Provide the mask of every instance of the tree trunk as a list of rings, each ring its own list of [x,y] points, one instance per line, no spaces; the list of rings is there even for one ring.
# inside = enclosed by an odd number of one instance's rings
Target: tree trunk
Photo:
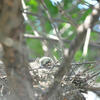
[[[25,48],[23,44],[23,34],[25,27],[23,18],[22,13],[22,9],[21,0],[0,0],[0,41],[3,47],[4,51],[3,62],[4,62],[7,75],[9,85],[11,89],[12,97],[9,98],[9,100],[33,100],[32,85],[32,79],[29,73],[27,61],[26,63],[26,56],[27,52],[23,52]],[[8,100],[8,98],[6,99]]]

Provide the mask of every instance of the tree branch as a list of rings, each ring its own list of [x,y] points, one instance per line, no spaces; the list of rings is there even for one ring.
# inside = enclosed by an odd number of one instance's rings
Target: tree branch
[[[88,16],[86,18],[83,24],[80,25],[77,30],[78,32],[78,34],[77,34],[75,39],[72,41],[69,49],[65,49],[64,56],[64,58],[58,72],[55,74],[55,78],[54,83],[53,85],[47,93],[46,95],[50,96],[55,92],[56,92],[57,87],[58,87],[60,82],[62,79],[64,74],[67,73],[68,76],[69,72],[69,69],[70,71],[71,65],[70,64],[76,52],[79,48],[83,42],[85,38],[86,34],[88,28],[92,28],[95,22],[98,20],[100,12],[100,4],[98,5],[96,5],[93,10],[91,14]]]

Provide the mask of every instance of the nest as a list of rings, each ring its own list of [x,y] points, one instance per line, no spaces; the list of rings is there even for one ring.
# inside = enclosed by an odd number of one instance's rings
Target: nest
[[[79,100],[79,96],[77,99],[77,95],[80,95],[80,100],[85,100],[85,99],[82,94],[83,93],[87,93],[88,90],[92,88],[92,89],[96,87],[97,84],[95,80],[100,74],[94,67],[89,65],[88,67],[84,66],[85,65],[72,64],[72,67],[68,76],[65,72],[65,74],[59,85],[59,86],[55,92],[48,100],[67,100],[67,98],[70,98],[70,100]],[[35,98],[39,100],[42,100],[43,94],[44,94],[49,91],[49,90],[54,82],[55,74],[59,69],[60,67],[58,62],[54,64],[55,63],[51,60],[50,59],[45,61],[46,62],[42,62],[43,64],[43,66],[39,60],[39,59],[32,62],[28,65],[30,65],[29,70],[31,75],[33,79],[33,83],[34,93]],[[4,70],[4,66],[1,62],[2,70],[0,68],[0,72],[2,71],[2,73],[0,77],[0,94],[1,96],[5,96],[10,95],[10,88],[9,90],[6,74]]]

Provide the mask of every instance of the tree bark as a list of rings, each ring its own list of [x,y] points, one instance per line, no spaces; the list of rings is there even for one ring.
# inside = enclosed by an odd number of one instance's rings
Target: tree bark
[[[7,98],[7,100],[33,100],[33,94],[32,79],[29,73],[28,66],[26,58],[27,58],[27,52],[22,52],[25,51],[23,36],[23,35],[25,28],[24,22],[21,10],[22,10],[22,7],[21,0],[0,0],[0,41],[3,47],[4,51],[3,62],[4,62],[8,80],[9,85],[11,89],[12,97],[8,98],[10,99]]]

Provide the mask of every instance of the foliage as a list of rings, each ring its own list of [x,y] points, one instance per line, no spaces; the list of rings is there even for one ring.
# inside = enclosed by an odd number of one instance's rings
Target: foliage
[[[41,3],[41,0],[26,0],[25,2],[27,7],[27,11],[33,13],[35,14],[33,15],[31,14],[27,14],[29,22],[26,25],[26,31],[28,34],[32,34],[35,35],[33,30],[37,31],[41,36],[44,36],[55,35],[54,29],[53,28],[53,24],[57,24],[56,25],[60,31],[63,30],[65,30],[61,33],[61,37],[65,39],[67,38],[68,40],[72,41],[75,37],[77,33],[76,32],[75,26],[71,25],[66,17],[60,13],[59,6],[59,4],[55,4],[53,5],[51,1],[49,0],[45,0],[46,9]],[[67,0],[67,3],[66,0],[63,0],[60,4],[61,6],[62,4],[63,9],[66,13],[70,15],[70,16],[78,25],[84,22],[86,16],[90,14],[92,10],[91,5],[87,4],[86,1],[83,1],[81,2],[77,0]],[[33,52],[32,57],[39,57],[41,56],[46,54],[44,53],[43,55],[43,47],[40,40],[39,39],[35,40],[31,39],[26,39],[28,45]],[[97,56],[96,53],[93,53],[92,46],[89,46],[88,53],[85,59],[90,60]],[[98,41],[98,34],[92,30],[91,35],[91,37],[90,42],[94,42]],[[75,56],[75,60],[78,61],[82,58],[82,54],[83,50],[82,47],[81,48],[77,53]],[[58,50],[55,54],[54,51],[54,50],[56,47],[53,47],[52,52],[53,55],[57,57],[58,56],[59,58],[59,48]],[[86,10],[84,5],[83,8],[79,8],[78,4],[82,4],[88,6],[88,10],[87,8]],[[52,19],[52,21],[50,21],[46,12],[47,12],[48,11]],[[65,25],[69,25],[70,24],[70,26],[66,26],[66,28],[65,29]],[[68,46],[69,43],[65,44]],[[59,44],[57,47],[59,47],[60,49]],[[47,11],[46,10],[47,8]],[[97,50],[98,52],[98,49]]]

